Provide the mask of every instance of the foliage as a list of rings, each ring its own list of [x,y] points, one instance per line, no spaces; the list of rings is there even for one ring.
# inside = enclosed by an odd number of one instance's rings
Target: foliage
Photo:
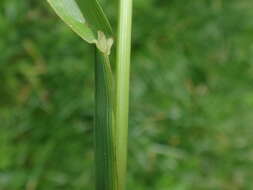
[[[128,189],[141,190],[165,190],[169,189],[182,190],[251,190],[253,187],[251,182],[253,165],[252,154],[253,141],[252,136],[253,81],[252,52],[253,2],[249,0],[198,0],[194,1],[182,0],[136,0],[134,7],[133,48],[130,123],[129,162]],[[93,87],[93,50],[84,43],[79,43],[79,38],[56,18],[45,1],[36,1],[1,0],[0,5],[0,84],[0,190],[58,189],[65,190],[93,189],[93,159],[92,137],[94,102]],[[102,1],[106,12],[115,21],[115,6]]]

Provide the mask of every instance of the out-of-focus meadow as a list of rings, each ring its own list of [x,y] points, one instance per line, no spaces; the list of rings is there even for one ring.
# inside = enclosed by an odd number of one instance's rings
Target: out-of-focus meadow
[[[132,48],[131,102],[129,134],[128,190],[253,190],[253,21],[253,0],[134,0],[133,37]],[[94,98],[93,49],[83,42],[58,19],[45,1],[25,0],[0,0],[0,190],[93,190],[94,175],[92,134],[93,124]],[[115,26],[117,13],[114,0],[103,0],[103,4],[107,13]]]

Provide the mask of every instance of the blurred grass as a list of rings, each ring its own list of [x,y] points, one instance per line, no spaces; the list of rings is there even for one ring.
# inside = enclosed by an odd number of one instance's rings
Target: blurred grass
[[[249,190],[253,189],[251,181],[253,177],[252,127],[253,119],[253,69],[252,65],[253,57],[253,15],[252,11],[253,5],[252,0],[197,0],[193,1],[183,0],[136,0],[134,6],[133,48],[131,97],[128,189],[144,190]],[[58,20],[45,1],[36,2],[32,0],[23,1],[13,0],[1,0],[0,5],[0,161],[0,190],[70,190],[93,189],[93,159],[92,136],[94,102],[93,97],[94,80],[93,79],[92,50]],[[115,24],[115,8],[103,1],[107,12]]]

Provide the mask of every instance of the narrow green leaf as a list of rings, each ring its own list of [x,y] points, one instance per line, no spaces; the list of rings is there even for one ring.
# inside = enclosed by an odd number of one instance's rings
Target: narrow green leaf
[[[110,24],[97,0],[79,0],[76,2],[75,0],[47,0],[52,7],[56,13],[74,32],[78,34],[81,38],[89,43],[97,43],[97,36],[98,30],[102,32],[108,37],[112,37],[112,32]],[[77,3],[81,4],[81,11]]]
[[[75,32],[84,40],[88,42],[89,43],[95,43],[96,39],[94,33],[89,26],[75,1],[76,0],[48,0],[49,3],[55,11],[58,16]]]
[[[107,38],[112,37],[112,29],[108,19],[107,18],[102,8],[97,0],[76,0],[76,1],[80,7],[80,10],[83,12],[84,16],[92,29],[97,34],[98,31],[102,31],[105,34]]]
[[[96,170],[96,190],[118,190],[118,180],[116,154],[116,148],[115,115],[114,110],[115,96],[113,76],[111,65],[115,58],[113,56],[114,50],[110,56],[113,40],[112,29],[101,7],[96,0],[47,0],[60,18],[78,34],[81,38],[90,43],[96,43],[95,78],[95,99],[96,103],[95,110],[95,126],[94,131]]]

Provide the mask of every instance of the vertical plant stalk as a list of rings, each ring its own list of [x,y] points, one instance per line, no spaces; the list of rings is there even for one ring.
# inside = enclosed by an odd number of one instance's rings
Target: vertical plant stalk
[[[114,121],[115,117],[114,116],[113,85],[113,81],[111,69],[110,65],[109,56],[102,53],[96,49],[95,62],[95,84],[96,88],[95,93],[95,99],[96,103],[95,110],[95,129],[94,133],[95,137],[95,145],[96,181],[96,190],[118,190],[117,186],[118,184],[116,160],[115,130]]]
[[[97,48],[96,51],[95,75],[96,83],[95,98],[96,102],[95,111],[95,148],[96,170],[96,190],[124,190],[126,175],[127,149],[128,125],[129,93],[130,59],[131,43],[132,7],[132,0],[119,0],[119,19],[116,52],[116,80],[113,82],[113,74],[111,68],[115,60],[114,47],[111,52],[113,42],[113,35],[110,24],[97,0],[82,0],[77,3],[76,0],[48,0],[49,3],[60,18],[77,34],[85,41],[91,44],[95,44]],[[81,5],[81,10],[78,6]],[[116,87],[114,91],[114,86]]]
[[[119,190],[124,190],[125,188],[126,171],[127,161],[127,150],[128,128],[128,123],[129,101],[129,91],[130,69],[131,42],[132,18],[132,0],[120,0],[119,5],[119,15],[118,28],[117,41],[116,64],[116,105],[115,103],[116,117],[115,121],[116,129],[116,137],[117,139],[116,144],[117,166],[119,185]]]

